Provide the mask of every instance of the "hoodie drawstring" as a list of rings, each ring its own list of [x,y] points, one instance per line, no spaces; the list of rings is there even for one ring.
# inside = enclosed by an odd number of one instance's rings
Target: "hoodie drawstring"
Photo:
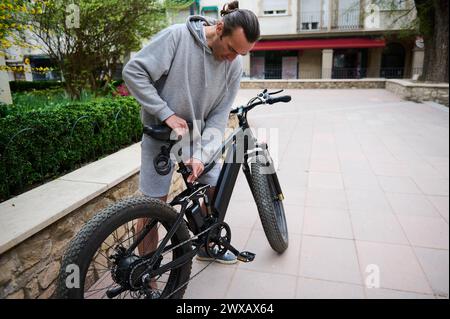
[[[205,82],[204,80],[205,86],[206,89],[208,86],[207,76],[206,67],[206,50],[204,46],[203,48],[203,62],[204,72],[204,76]],[[228,86],[228,77],[227,79],[228,71],[228,61],[225,61],[225,79],[226,89],[227,93],[229,89]]]
[[[225,61],[225,76],[226,88],[227,93],[228,91],[228,81],[227,77],[228,71],[228,61]]]
[[[208,86],[207,78],[206,65],[206,50],[204,46],[203,47],[203,58],[204,74],[205,84],[205,88],[209,87]]]

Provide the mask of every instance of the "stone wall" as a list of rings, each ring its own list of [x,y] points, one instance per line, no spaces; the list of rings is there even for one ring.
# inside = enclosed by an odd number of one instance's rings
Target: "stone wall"
[[[50,298],[54,292],[56,279],[60,268],[61,258],[68,243],[91,217],[103,209],[119,200],[132,196],[139,195],[138,186],[139,174],[135,174],[105,193],[77,209],[60,220],[36,234],[0,256],[0,299],[7,298],[15,299],[28,298]],[[179,174],[174,174],[174,178],[169,195],[169,201],[184,188],[183,180]]]
[[[60,267],[62,256],[67,245],[89,219],[106,207],[124,198],[138,195],[139,174],[135,174],[79,208],[24,241],[0,256],[0,299],[32,299],[36,298],[45,299],[51,298],[54,293],[56,281]],[[184,183],[180,174],[174,174],[168,198],[169,201],[184,188]],[[237,119],[233,116],[229,122],[229,127],[237,127]]]
[[[448,106],[449,106],[449,86],[444,84],[436,84],[418,83],[408,82],[400,80],[391,80],[386,82],[386,88],[387,90],[396,94],[407,100],[418,102],[425,101],[431,101]]]
[[[449,85],[445,83],[420,83],[409,80],[371,79],[362,79],[358,80],[249,80],[241,81],[241,88],[244,89],[330,89],[385,89],[405,99],[418,102],[425,101],[433,101],[444,105],[449,106]]]
[[[0,298],[50,298],[55,289],[55,281],[59,270],[62,255],[67,244],[90,218],[97,212],[118,200],[136,194],[138,187],[138,175],[136,174],[105,193],[84,205],[50,226],[39,232],[0,256]]]
[[[244,89],[266,89],[264,88],[273,89],[385,89],[385,80],[372,79],[370,80],[288,80],[261,80],[241,81],[241,88]]]

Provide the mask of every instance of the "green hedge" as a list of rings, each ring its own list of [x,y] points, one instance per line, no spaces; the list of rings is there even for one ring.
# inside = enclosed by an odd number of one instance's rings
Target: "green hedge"
[[[27,190],[32,186],[54,178],[72,170],[86,163],[96,160],[105,155],[113,153],[124,146],[140,140],[142,133],[142,127],[140,119],[140,105],[131,97],[120,97],[99,99],[94,101],[61,106],[51,109],[39,109],[0,118],[0,201]]]
[[[35,90],[42,90],[58,88],[64,88],[65,85],[64,82],[54,81],[10,81],[10,88],[12,92],[21,92]],[[116,87],[125,82],[122,80],[116,80],[111,83]],[[105,85],[105,81],[100,81],[99,86],[102,87]]]

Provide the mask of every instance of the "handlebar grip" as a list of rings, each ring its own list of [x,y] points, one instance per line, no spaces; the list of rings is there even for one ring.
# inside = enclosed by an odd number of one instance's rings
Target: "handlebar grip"
[[[291,96],[287,95],[285,96],[277,97],[269,99],[267,102],[268,104],[272,104],[280,102],[282,102],[286,103],[291,101]]]

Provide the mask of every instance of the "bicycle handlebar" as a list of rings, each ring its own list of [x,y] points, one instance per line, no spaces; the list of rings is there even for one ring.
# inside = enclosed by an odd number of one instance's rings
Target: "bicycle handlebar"
[[[284,91],[282,90],[276,92],[268,93],[266,88],[262,93],[258,94],[256,98],[252,99],[249,103],[251,103],[250,105],[248,104],[245,106],[241,106],[237,108],[230,111],[230,114],[236,114],[240,112],[241,111],[247,112],[255,107],[255,106],[263,104],[274,104],[280,102],[282,102],[287,103],[291,101],[291,96],[288,95],[274,98],[271,96],[282,92]],[[256,102],[252,102],[256,99],[258,99],[258,101]]]
[[[268,99],[267,102],[268,104],[272,104],[276,103],[281,102],[287,103],[291,101],[291,96],[287,95],[285,96],[284,96],[273,98]]]

